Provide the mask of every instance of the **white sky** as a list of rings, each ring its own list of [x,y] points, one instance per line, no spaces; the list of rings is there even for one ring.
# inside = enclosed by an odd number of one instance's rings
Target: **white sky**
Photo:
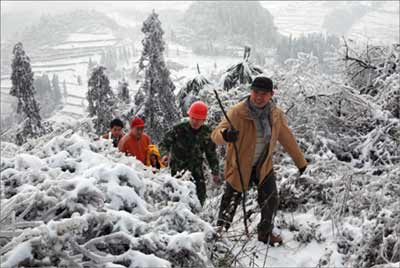
[[[1,13],[7,13],[14,12],[20,10],[28,10],[42,11],[48,13],[62,11],[66,9],[87,8],[101,8],[99,9],[108,8],[133,8],[141,10],[162,9],[185,9],[190,5],[191,1],[1,1]]]

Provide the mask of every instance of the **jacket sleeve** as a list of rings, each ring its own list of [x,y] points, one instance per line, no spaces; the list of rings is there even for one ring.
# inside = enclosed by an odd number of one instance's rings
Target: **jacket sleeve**
[[[224,117],[222,121],[219,124],[213,131],[211,134],[211,138],[214,143],[218,145],[223,145],[228,143],[224,140],[224,139],[221,132],[228,128],[230,128],[230,126],[228,122],[225,117]],[[232,120],[235,118],[233,109],[229,110],[227,114],[230,120],[233,122]]]
[[[215,143],[211,140],[210,135],[212,133],[209,133],[209,135],[207,135],[205,143],[205,149],[204,147],[206,157],[210,167],[213,175],[218,175],[219,173],[219,162],[218,157],[216,151],[216,147]]]
[[[279,132],[278,139],[280,143],[291,157],[299,169],[304,167],[308,165],[293,134],[290,128],[289,128],[287,120],[285,115],[284,115],[282,111],[280,116],[281,122],[281,127]]]
[[[159,145],[160,153],[161,157],[162,156],[168,155],[172,146],[175,142],[176,138],[175,130],[173,129],[169,130],[171,131],[166,132],[163,139]]]

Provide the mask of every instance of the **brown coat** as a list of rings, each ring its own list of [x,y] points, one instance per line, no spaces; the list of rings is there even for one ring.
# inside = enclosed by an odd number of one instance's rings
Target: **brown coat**
[[[256,136],[256,124],[250,114],[245,100],[232,107],[227,113],[235,129],[239,131],[238,141],[236,143],[238,148],[241,171],[243,176],[245,190],[248,189],[252,167],[252,162],[255,148]],[[272,130],[270,144],[267,157],[259,169],[259,184],[263,184],[264,178],[272,171],[272,157],[277,141],[282,145],[292,158],[298,168],[306,167],[307,163],[300,149],[292,132],[288,126],[286,117],[282,110],[273,105],[271,112],[271,126]],[[240,180],[235,158],[234,145],[228,142],[226,154],[224,176],[231,186],[237,191],[242,192]],[[211,137],[214,142],[219,145],[226,144],[221,133],[223,130],[230,127],[225,118],[217,127],[212,133]]]

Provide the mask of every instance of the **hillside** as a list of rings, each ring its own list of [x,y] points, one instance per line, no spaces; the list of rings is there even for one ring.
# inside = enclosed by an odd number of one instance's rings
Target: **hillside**
[[[177,36],[182,43],[190,46],[196,51],[207,53],[204,49],[209,50],[208,53],[219,54],[224,53],[227,46],[234,46],[242,47],[247,44],[257,47],[272,47],[276,42],[278,35],[274,24],[273,17],[268,10],[264,9],[258,2],[242,2],[238,1],[232,2],[194,2],[185,12],[181,28]]]

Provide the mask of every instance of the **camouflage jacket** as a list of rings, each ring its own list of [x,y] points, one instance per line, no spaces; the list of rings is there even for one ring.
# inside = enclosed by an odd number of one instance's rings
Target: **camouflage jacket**
[[[211,130],[207,125],[203,125],[198,131],[191,128],[189,121],[179,123],[173,127],[173,129],[166,133],[163,140],[160,145],[160,148],[162,155],[166,155],[170,152],[171,153],[170,164],[172,172],[175,173],[183,169],[190,170],[192,173],[202,169],[202,164],[204,160],[204,155],[205,155],[213,174],[219,174],[219,166],[215,143],[210,139]]]

